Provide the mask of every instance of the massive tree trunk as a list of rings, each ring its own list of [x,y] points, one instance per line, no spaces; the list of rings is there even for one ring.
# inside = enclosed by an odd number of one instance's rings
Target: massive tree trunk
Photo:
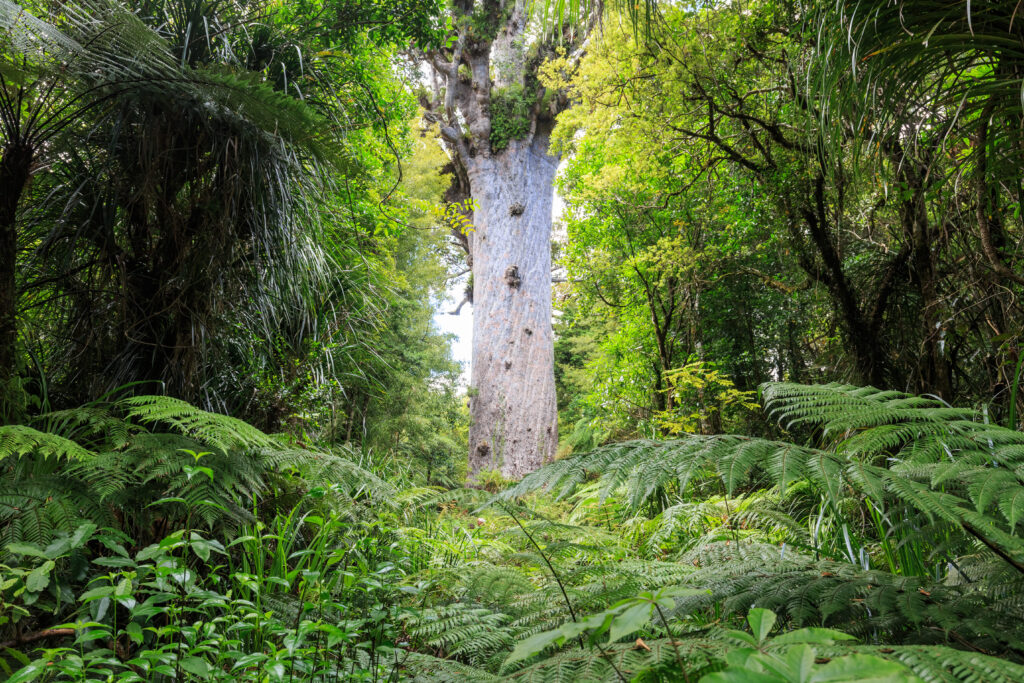
[[[485,469],[499,469],[507,478],[519,478],[552,459],[557,442],[557,410],[553,364],[550,245],[553,191],[552,187],[557,161],[547,153],[547,134],[540,134],[529,141],[513,140],[507,149],[492,157],[473,160],[467,168],[472,194],[477,203],[472,244],[473,268],[473,341],[470,446],[469,460],[471,476]]]
[[[552,459],[558,441],[551,306],[550,242],[553,183],[557,162],[547,149],[555,112],[567,103],[560,95],[547,93],[538,80],[538,67],[560,44],[573,46],[595,25],[592,21],[575,33],[564,23],[561,35],[533,36],[527,29],[529,18],[524,0],[466,0],[453,4],[457,33],[452,46],[424,55],[433,68],[433,96],[420,98],[430,120],[439,123],[441,136],[452,157],[457,190],[449,198],[471,197],[477,203],[472,219],[474,230],[464,241],[473,272],[473,362],[470,398],[470,478],[484,469],[498,469],[506,477],[519,478]]]

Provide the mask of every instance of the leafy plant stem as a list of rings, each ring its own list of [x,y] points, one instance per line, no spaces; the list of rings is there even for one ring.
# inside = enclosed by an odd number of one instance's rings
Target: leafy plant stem
[[[578,621],[576,615],[561,579],[546,555],[539,545],[511,509],[503,504],[502,507],[512,518],[536,549],[551,573],[559,588],[565,601],[571,617],[574,622]],[[627,683],[627,679],[622,672],[616,665],[608,652],[596,641],[595,645],[607,662],[615,672],[622,683]],[[580,648],[584,650],[582,635],[579,639]]]
[[[685,667],[675,639],[669,628],[667,619],[660,605],[655,600],[654,606],[664,626],[674,653],[675,658],[683,677],[685,683],[691,683]]]

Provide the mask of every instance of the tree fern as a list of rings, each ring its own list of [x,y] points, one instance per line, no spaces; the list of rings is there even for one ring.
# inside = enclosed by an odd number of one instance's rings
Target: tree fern
[[[508,615],[490,610],[486,607],[459,602],[441,607],[426,610],[409,620],[407,627],[410,637],[418,640],[439,654],[456,657],[472,665],[481,666],[495,659],[496,654],[500,655],[499,662],[515,642],[512,629],[507,627]]]
[[[0,427],[0,460],[7,458],[24,456],[31,454],[44,459],[51,458],[80,460],[89,457],[92,453],[75,442],[60,435],[42,432],[30,427],[22,425],[9,425]]]
[[[835,507],[852,492],[871,498],[881,508],[896,503],[907,504],[930,519],[943,520],[969,537],[968,542],[978,541],[1024,573],[1024,544],[1017,535],[1024,517],[1024,486],[1012,472],[1024,464],[1024,434],[985,423],[979,413],[946,407],[938,401],[889,392],[835,385],[808,387],[783,383],[764,387],[766,410],[786,423],[819,427],[824,435],[820,448],[737,436],[694,436],[666,442],[636,441],[603,447],[592,453],[557,462],[529,476],[505,495],[516,496],[537,488],[548,488],[565,496],[589,476],[599,473],[603,486],[600,493],[606,497],[621,490],[632,507],[640,508],[656,490],[667,486],[683,492],[696,477],[713,476],[729,495],[743,486],[778,486],[783,493],[794,482],[807,481]]]
[[[987,580],[951,585],[945,578],[903,577],[882,571],[865,570],[844,561],[818,560],[787,548],[757,544],[716,543],[693,550],[681,560],[695,568],[684,583],[710,592],[681,598],[676,606],[678,616],[717,606],[724,613],[744,614],[753,606],[771,608],[798,626],[830,626],[853,634],[867,641],[880,638],[887,642],[928,643],[956,640],[959,644],[997,651],[1014,647],[1023,639],[1021,599],[1006,600],[1009,595],[1021,596],[1024,581],[997,566],[978,567],[972,573]]]
[[[481,683],[500,683],[508,678],[493,674],[483,669],[464,664],[454,660],[429,655],[419,652],[411,651],[403,654],[404,660],[402,667],[411,676],[411,680],[420,683],[463,683],[467,681],[477,681]]]
[[[842,385],[812,386],[773,384],[762,387],[766,410],[786,428],[812,430],[817,442],[808,445],[730,435],[690,436],[669,441],[640,440],[610,445],[547,465],[501,495],[507,500],[544,488],[563,500],[582,490],[591,505],[608,500],[625,503],[617,521],[630,513],[646,520],[654,548],[682,533],[684,542],[675,582],[708,591],[677,599],[673,623],[743,615],[753,606],[775,608],[792,626],[829,625],[859,636],[864,642],[898,644],[886,649],[862,648],[904,661],[926,680],[1013,680],[1020,668],[982,655],[919,646],[937,644],[1012,655],[1024,640],[1024,546],[1020,534],[1024,513],[1024,484],[1016,473],[1024,464],[1024,434],[986,423],[982,412],[950,407],[937,399]],[[609,681],[616,675],[602,654],[567,651],[526,668],[541,679],[590,674]],[[532,613],[527,595],[510,625],[520,629],[519,638],[567,617],[554,607]],[[600,610],[600,603],[587,601],[584,576],[596,568],[564,566],[569,593],[584,613]],[[720,492],[725,510],[710,506],[709,493]],[[620,576],[617,583],[629,587],[657,582],[631,582]]]
[[[629,680],[650,681],[676,680],[680,677],[677,656],[682,660],[691,680],[697,680],[702,673],[719,668],[730,647],[724,640],[711,635],[703,638],[662,638],[646,639],[640,643],[620,643],[604,648],[608,656],[596,649],[571,648],[544,659],[530,666],[506,675],[508,680],[551,683],[574,681],[603,682],[611,683],[621,681],[618,671]],[[904,664],[917,676],[927,682],[1000,683],[1014,683],[1024,677],[1024,666],[975,652],[965,652],[946,647],[926,646],[868,646],[854,645],[817,646],[818,655],[825,658],[856,654],[868,654]],[[767,651],[778,651],[784,648],[769,645]],[[614,669],[607,659],[616,665]]]
[[[356,463],[352,458],[352,454],[340,448],[325,450],[291,448],[276,445],[258,451],[255,456],[264,468],[300,479],[312,486],[330,486],[346,492],[350,496],[367,494],[384,505],[396,505],[397,491],[395,487]]]
[[[210,446],[226,451],[235,448],[248,448],[267,447],[272,445],[272,439],[261,431],[241,420],[199,409],[184,401],[164,396],[139,396],[125,399],[119,402],[129,419],[134,419],[145,425],[166,424],[180,432]]]

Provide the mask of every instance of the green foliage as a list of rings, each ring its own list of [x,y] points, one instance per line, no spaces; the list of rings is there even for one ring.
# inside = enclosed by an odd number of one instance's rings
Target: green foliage
[[[755,392],[737,391],[733,382],[718,371],[701,362],[692,362],[682,367],[666,371],[662,376],[667,388],[662,390],[669,395],[667,402],[670,407],[654,413],[654,420],[658,427],[669,434],[705,432],[711,425],[721,425],[723,414],[730,415],[740,409],[750,410],[760,408],[755,401]]]
[[[85,526],[45,549],[27,544],[8,545],[8,552],[22,556],[25,567],[0,566],[4,600],[15,599],[15,620],[28,616],[22,605],[38,606],[55,596],[63,596],[69,645],[44,649],[38,659],[29,660],[7,680],[103,680],[132,681],[149,676],[231,681],[385,676],[396,668],[380,646],[395,639],[394,590],[381,582],[402,573],[376,528],[348,524],[337,517],[319,518],[293,510],[276,518],[268,528],[261,523],[248,528],[229,546],[192,532],[178,532],[131,553],[112,534],[97,534],[95,526]],[[54,572],[55,562],[85,561],[93,573],[84,591]],[[99,542],[114,552],[96,557],[89,551],[88,541]]]
[[[449,23],[436,2],[356,0],[266,5],[159,3],[136,15],[106,3],[28,9],[0,3],[0,164],[26,130],[36,156],[12,214],[19,339],[0,435],[0,666],[12,681],[49,680],[816,681],[1020,681],[1024,636],[1024,435],[1017,431],[1020,327],[1018,132],[1019,46],[1003,40],[1017,8],[1004,2],[951,14],[949,8],[870,3],[859,10],[773,3],[666,6],[654,22],[651,2],[622,4],[581,51],[597,2],[530,3],[525,83],[490,92],[491,152],[500,153],[565,100],[579,105],[562,114],[553,141],[566,156],[563,315],[556,323],[565,457],[515,484],[486,471],[464,490],[467,413],[446,338],[432,325],[433,312],[461,258],[449,242],[467,237],[472,202],[445,203],[447,157],[430,129],[411,136],[414,102],[401,83],[423,80],[393,59],[407,44],[484,51],[519,5],[494,2],[452,4]],[[857,377],[921,394],[801,382]],[[557,40],[572,45],[541,70]],[[538,71],[549,91],[536,101]]]
[[[522,85],[514,84],[507,87],[493,90],[490,99],[490,118],[491,126],[490,141],[492,151],[496,152],[507,148],[511,141],[525,136],[530,130],[532,119],[531,113],[533,102],[529,92]]]
[[[654,617],[674,608],[673,598],[698,591],[679,587],[667,587],[653,593],[647,592],[619,601],[606,610],[577,621],[569,622],[556,629],[539,633],[517,643],[505,664],[507,666],[531,657],[552,646],[558,647],[585,634],[590,644],[597,644],[605,640],[615,642],[646,627]]]
[[[865,639],[897,643],[931,643],[952,637],[988,651],[1007,651],[1024,636],[1020,631],[1020,516],[1013,512],[1017,480],[1002,473],[1015,470],[1023,434],[986,423],[982,412],[952,408],[935,399],[840,385],[814,386],[775,384],[762,387],[766,410],[790,429],[812,427],[823,443],[815,446],[734,436],[693,436],[670,442],[636,441],[611,445],[549,465],[503,494],[509,498],[543,487],[564,497],[583,487],[598,505],[621,499],[632,514],[654,511],[663,531],[652,535],[662,552],[679,527],[664,528],[681,515],[695,515],[692,497],[719,487],[727,496],[720,532],[713,526],[677,556],[682,564],[694,568],[681,584],[709,591],[679,598],[670,612],[675,619],[690,619],[699,614],[744,614],[756,604],[777,611],[795,626],[811,627],[826,624]],[[764,488],[775,497],[742,501],[737,493]],[[774,663],[737,658],[731,666],[771,669]],[[670,507],[651,506],[665,495],[682,501]],[[858,509],[872,513],[859,523],[851,514]]]
[[[310,474],[326,454],[274,445],[278,440],[175,401],[139,398],[52,415],[44,421],[89,452],[83,457],[9,453],[14,465],[72,463],[73,469],[102,459],[108,424],[120,458],[153,475],[148,489],[125,484],[103,503],[125,511],[129,499],[175,492],[154,506],[177,531],[148,539],[144,528],[99,531],[100,518],[65,524],[41,543],[28,539],[7,543],[0,598],[17,631],[67,623],[69,646],[58,642],[21,661],[22,673],[80,680],[104,671],[130,681],[138,668],[243,680],[356,671],[431,680],[678,680],[772,680],[1015,681],[1023,674],[1013,650],[1023,638],[1016,527],[993,500],[978,509],[984,475],[1012,467],[1020,434],[983,423],[979,413],[904,394],[849,387],[780,384],[763,387],[765,407],[793,429],[811,429],[822,441],[812,446],[728,436],[693,436],[669,442],[627,442],[557,461],[494,499],[476,490],[411,489],[398,494],[351,464],[352,490],[338,485],[340,470]],[[289,489],[303,495],[295,507],[256,505],[245,518],[231,519],[239,490],[265,501],[287,498]],[[511,499],[546,485],[564,500],[530,497],[538,510],[524,508]],[[283,481],[243,463],[263,452]],[[951,467],[934,486],[921,470],[930,466]],[[986,455],[986,463],[964,468],[975,449]],[[174,458],[170,449],[184,440],[196,445]],[[945,505],[940,516],[926,502],[935,496]],[[62,485],[88,479],[74,470]],[[199,442],[202,433],[230,450]],[[104,643],[123,641],[123,654]]]
[[[883,681],[917,683],[922,681],[902,664],[871,655],[853,654],[834,659],[818,657],[814,645],[830,646],[852,638],[846,634],[830,629],[802,629],[788,632],[769,641],[768,636],[776,620],[776,615],[768,609],[754,608],[746,615],[752,634],[739,631],[727,631],[726,637],[740,644],[740,648],[730,652],[727,657],[728,666],[723,671],[703,676],[700,680],[704,683],[722,683],[750,681],[775,681],[791,683],[810,683],[818,681]]]
[[[563,89],[576,105],[559,115],[552,141],[568,160],[559,181],[568,236],[560,261],[569,273],[562,292],[569,324],[597,332],[595,348],[587,349],[575,402],[619,437],[655,435],[650,415],[663,409],[662,373],[694,359],[713,363],[744,392],[772,379],[805,383],[839,381],[895,387],[965,405],[988,404],[993,422],[1020,414],[1020,394],[1013,391],[1022,330],[1016,303],[992,288],[1021,286],[1019,191],[998,181],[1016,175],[1018,148],[1012,142],[1020,111],[1014,74],[1021,50],[1005,43],[1016,5],[1006,1],[978,8],[927,3],[905,20],[910,4],[874,2],[863,5],[711,2],[695,7],[663,6],[650,42],[638,45],[628,26],[609,21],[578,62],[557,64],[544,83]],[[1003,324],[981,329],[971,322],[978,307]],[[763,424],[747,423],[729,429],[765,433]],[[989,272],[995,280],[964,277],[967,272]],[[579,414],[565,414],[563,424],[576,422]],[[938,239],[956,233],[967,241]]]
[[[471,39],[484,43],[488,43],[494,40],[513,12],[513,6],[502,3],[473,3],[472,10],[465,18],[467,33]]]
[[[394,417],[402,412],[386,388],[436,399],[431,376],[454,374],[444,339],[428,328],[432,305],[449,253],[434,220],[421,220],[415,202],[439,203],[444,189],[437,146],[400,186],[398,160],[415,154],[408,126],[415,107],[392,63],[394,43],[437,44],[443,19],[435,2],[342,1],[315,8],[305,3],[259,8],[239,5],[163,3],[137,15],[100,1],[64,14],[39,5],[7,7],[0,20],[6,28],[0,62],[30,66],[31,80],[3,81],[0,99],[25,105],[1,107],[0,149],[29,141],[37,155],[17,219],[17,289],[21,294],[19,370],[30,377],[12,379],[49,403],[18,410],[17,422],[36,412],[84,404],[119,386],[134,384],[134,391],[170,394],[205,409],[233,413],[268,431],[287,429],[304,440],[321,436],[375,448],[378,436],[360,428],[372,413]],[[396,359],[393,348],[408,349],[420,366],[405,373],[409,361]],[[431,446],[434,456],[459,446]]]
[[[370,495],[385,504],[395,495],[392,487],[338,452],[296,448],[237,419],[202,411],[182,401],[166,397],[142,396],[42,416],[37,420],[54,431],[41,431],[25,426],[0,427],[0,537],[3,542],[30,542],[45,546],[61,533],[67,534],[83,522],[119,529],[142,541],[154,532],[187,524],[234,530],[254,519],[250,508],[255,502],[268,503],[289,491],[328,487],[338,495],[350,497]]]
[[[1012,564],[1022,549],[1016,535],[1022,520],[1016,505],[1019,482],[1004,473],[1016,467],[1024,434],[984,422],[981,412],[950,408],[937,400],[839,385],[809,386],[778,384],[764,387],[765,409],[790,426],[812,425],[821,429],[828,442],[820,448],[737,436],[692,437],[670,442],[637,441],[607,446],[583,458],[566,459],[525,478],[509,495],[540,487],[557,489],[563,496],[594,473],[602,474],[602,496],[609,496],[625,485],[628,504],[638,507],[660,487],[673,486],[681,491],[709,474],[720,482],[728,495],[753,484],[777,486],[781,492],[796,482],[807,481],[833,511],[838,511],[851,492],[868,498],[886,517],[905,506],[921,514],[937,544],[947,544],[949,532],[978,540]]]
[[[454,202],[441,206],[432,207],[431,211],[441,224],[449,229],[462,235],[467,235],[475,230],[469,218],[477,208],[476,202],[470,197],[462,202]]]
[[[497,493],[509,487],[513,482],[507,479],[502,475],[500,470],[495,469],[493,470],[482,470],[476,475],[475,479],[478,486],[485,491],[492,493]]]

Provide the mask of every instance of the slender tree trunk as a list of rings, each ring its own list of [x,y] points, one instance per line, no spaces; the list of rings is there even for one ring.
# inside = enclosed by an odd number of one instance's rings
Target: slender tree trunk
[[[922,367],[921,375],[925,385],[921,387],[921,393],[932,392],[950,401],[953,397],[952,382],[947,359],[944,350],[944,330],[940,307],[940,299],[936,282],[935,256],[923,199],[914,202],[907,210],[912,210],[912,231],[914,242],[914,265],[917,277],[922,306],[920,322],[925,350],[925,355],[919,360]]]
[[[472,242],[474,316],[469,466],[472,477],[484,469],[499,469],[506,478],[519,478],[552,460],[557,444],[557,410],[553,364],[550,239],[553,186],[557,160],[547,153],[548,136],[539,132],[530,141],[512,140],[508,148],[492,156],[474,158],[468,166],[472,194],[477,203]]]
[[[15,370],[17,331],[16,256],[17,251],[16,216],[19,201],[30,176],[33,154],[33,149],[29,145],[13,144],[4,149],[0,161],[0,384],[12,377]]]

